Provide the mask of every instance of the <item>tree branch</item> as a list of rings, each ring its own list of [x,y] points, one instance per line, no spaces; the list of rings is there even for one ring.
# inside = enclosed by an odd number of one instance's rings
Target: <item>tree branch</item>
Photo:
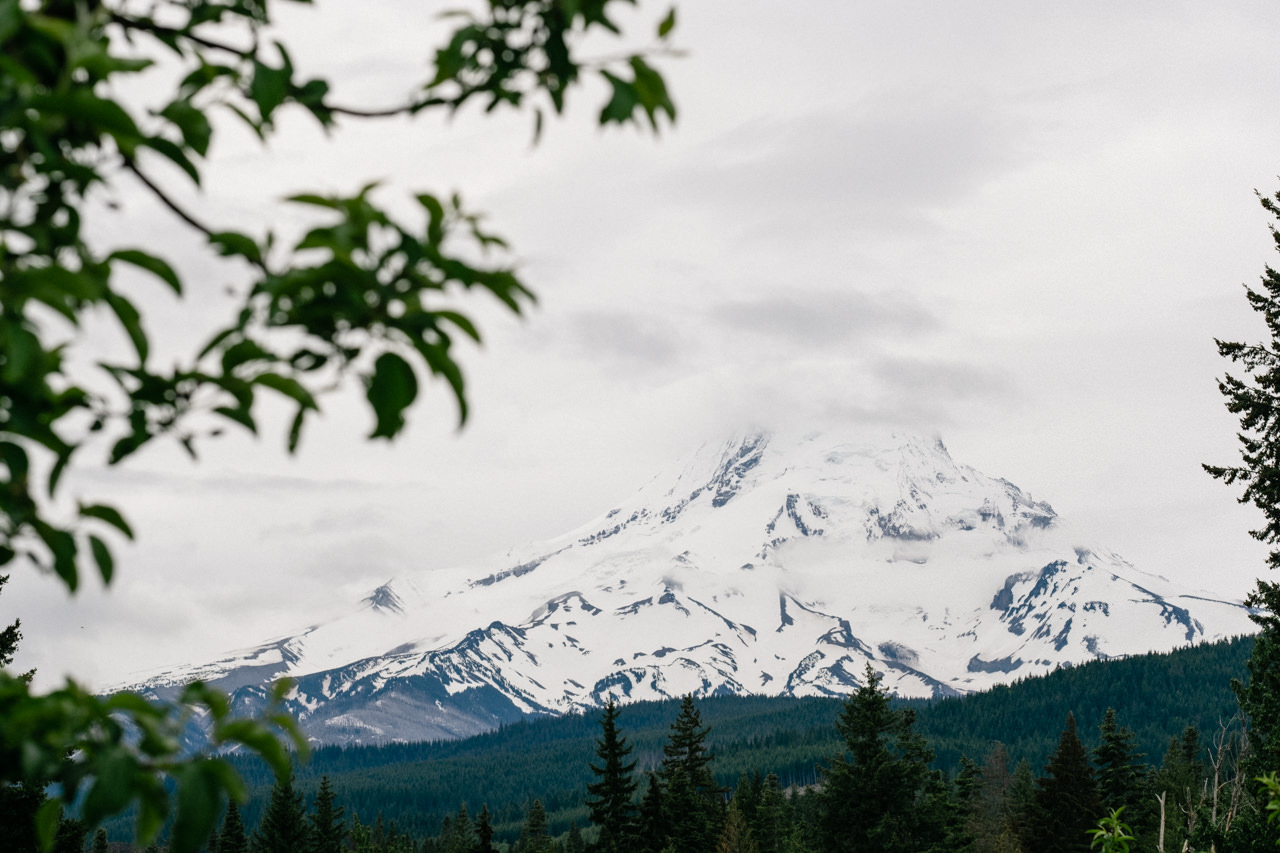
[[[156,36],[166,36],[183,38],[203,47],[232,54],[242,58],[248,58],[254,54],[252,48],[238,48],[228,44],[197,35],[188,29],[181,29],[157,24],[153,20],[132,18],[114,11],[111,15],[111,21],[124,28],[146,32]]]

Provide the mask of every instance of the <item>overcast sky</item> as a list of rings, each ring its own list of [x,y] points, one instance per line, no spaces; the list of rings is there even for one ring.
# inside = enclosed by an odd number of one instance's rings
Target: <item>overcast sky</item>
[[[0,599],[0,623],[21,616],[26,637],[18,666],[38,666],[46,686],[66,671],[96,684],[293,631],[402,571],[460,564],[568,529],[609,508],[682,453],[743,426],[791,423],[939,432],[956,459],[1047,499],[1083,535],[1145,569],[1238,599],[1261,570],[1265,549],[1245,533],[1259,519],[1198,467],[1235,459],[1234,425],[1214,385],[1224,368],[1212,341],[1263,335],[1242,294],[1276,256],[1255,192],[1280,190],[1280,76],[1273,60],[1280,8],[1269,2],[1072,4],[733,1],[682,5],[677,40],[688,56],[662,63],[681,113],[676,128],[660,137],[593,126],[602,91],[582,91],[534,149],[527,116],[478,116],[351,124],[327,138],[299,115],[266,148],[229,128],[213,150],[204,193],[186,197],[209,221],[244,227],[301,227],[276,200],[298,190],[348,191],[381,179],[383,201],[398,204],[416,190],[458,191],[513,243],[540,305],[522,322],[475,301],[487,345],[464,350],[473,419],[459,435],[449,393],[433,386],[394,445],[362,443],[371,423],[353,398],[334,401],[295,459],[284,458],[282,431],[212,444],[195,467],[172,448],[152,448],[120,469],[83,471],[70,485],[74,496],[115,499],[135,522],[140,541],[122,551],[117,584],[106,594],[93,583],[71,602],[55,581],[19,571]],[[330,74],[344,100],[392,104],[418,79],[437,30],[433,6],[401,0],[348,5],[331,1],[288,11],[282,29],[300,69]],[[122,182],[123,213],[95,222],[97,240],[159,243],[191,280],[188,303],[152,300],[151,329],[174,352],[222,317],[225,286],[244,282],[242,269],[211,261],[192,234]],[[631,27],[648,33],[667,8],[643,3]]]

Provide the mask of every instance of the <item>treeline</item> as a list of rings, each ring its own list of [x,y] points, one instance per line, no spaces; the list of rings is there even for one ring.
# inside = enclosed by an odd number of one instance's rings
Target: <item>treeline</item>
[[[1085,726],[1096,726],[1109,706],[1134,731],[1138,750],[1152,757],[1163,756],[1169,737],[1191,726],[1209,734],[1238,711],[1230,680],[1244,677],[1253,639],[1239,639],[1113,661],[1096,661],[962,698],[900,702],[916,712],[916,727],[936,752],[935,767],[955,775],[961,755],[985,757],[996,740],[1005,743],[1008,753],[1041,769],[1053,751],[1068,711]],[[343,804],[364,817],[380,813],[417,837],[433,833],[462,803],[488,803],[495,828],[504,838],[517,836],[532,799],[542,799],[554,835],[566,833],[571,820],[583,824],[582,792],[593,777],[588,768],[599,726],[595,714],[529,720],[466,740],[371,747],[328,747],[317,750],[298,770],[299,789],[314,797],[321,776],[328,776]],[[709,747],[718,755],[713,770],[719,785],[733,787],[741,776],[758,770],[775,773],[784,789],[815,784],[819,765],[840,749],[841,740],[833,725],[843,703],[837,698],[723,697],[699,699],[701,714],[711,728]],[[679,711],[679,700],[626,705],[627,732],[641,773],[660,764],[669,725]],[[245,758],[235,763],[254,793],[243,813],[252,824],[260,818],[274,779],[263,763]],[[109,825],[113,837],[129,837],[126,819]]]
[[[979,763],[962,755],[953,774],[934,766],[934,751],[918,729],[916,709],[892,701],[869,666],[863,687],[841,705],[834,727],[840,747],[819,765],[819,784],[784,786],[775,772],[744,772],[732,786],[719,783],[707,727],[692,696],[683,699],[653,768],[644,773],[622,725],[623,712],[611,702],[599,717],[589,781],[577,794],[581,812],[562,833],[553,835],[541,797],[527,804],[517,833],[498,832],[487,802],[473,813],[464,801],[430,834],[418,835],[377,814],[369,822],[339,803],[328,777],[323,777],[309,814],[292,775],[277,780],[255,831],[250,835],[236,805],[231,803],[219,833],[209,841],[208,853],[699,853],[888,853],[893,850],[926,853],[1082,853],[1091,849],[1092,831],[1110,814],[1116,837],[1132,834],[1133,851],[1274,849],[1274,833],[1268,833],[1239,768],[1244,752],[1238,729],[1222,728],[1207,744],[1193,725],[1169,738],[1160,761],[1149,763],[1114,709],[1105,710],[1088,747],[1069,711],[1046,764],[1038,774],[1024,757],[1016,761],[1002,742],[994,743]]]
[[[1182,850],[1181,842],[1219,832],[1221,852],[1237,815],[1254,808],[1240,782],[1238,731],[1221,727],[1237,710],[1229,679],[1244,674],[1251,643],[1242,639],[1163,654],[1087,664],[981,694],[932,702],[895,702],[882,695],[888,720],[910,719],[910,738],[890,726],[883,735],[890,756],[915,756],[892,772],[917,779],[908,800],[913,829],[899,821],[886,837],[914,839],[895,849],[1052,851],[1036,833],[1049,826],[1074,826],[1087,848],[1086,830],[1110,809],[1124,807],[1123,818],[1140,837],[1135,850],[1155,850],[1160,826],[1156,797],[1164,795],[1165,850]],[[387,853],[479,850],[467,840],[488,835],[492,848],[523,851],[520,838],[543,838],[559,850],[600,844],[601,816],[592,812],[590,786],[599,783],[601,722],[595,714],[513,725],[464,742],[318,749],[288,785],[298,808],[327,791],[347,815],[342,850]],[[864,842],[844,848],[822,828],[855,818],[833,818],[821,791],[837,790],[842,761],[860,767],[844,722],[852,701],[718,697],[701,700],[696,728],[702,730],[700,747],[716,759],[701,765],[695,791],[716,803],[689,850],[716,849],[732,825],[759,850],[868,850]],[[684,830],[656,830],[657,821],[700,814],[688,805],[655,807],[655,799],[684,797],[669,768],[674,718],[690,728],[685,702],[643,703],[625,707],[628,764],[638,787],[632,798],[638,822],[649,801],[648,824],[636,823],[628,853],[659,852]],[[262,766],[241,761],[240,771],[259,790],[235,817],[249,827],[262,827],[278,798],[278,787]],[[1056,800],[1084,802],[1074,821],[1046,822]],[[871,812],[856,816],[858,827],[867,825],[870,813],[887,814],[882,793],[873,794]],[[112,838],[128,838],[130,826],[108,825]],[[1073,754],[1075,776],[1058,769]],[[1067,727],[1080,747],[1066,750]]]

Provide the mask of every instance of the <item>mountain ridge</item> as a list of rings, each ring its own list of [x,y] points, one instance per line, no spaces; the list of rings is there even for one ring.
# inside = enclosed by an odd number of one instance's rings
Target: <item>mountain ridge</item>
[[[197,676],[225,689],[246,709],[263,702],[269,682],[285,674],[297,680],[287,702],[309,736],[324,744],[465,736],[529,714],[558,714],[595,708],[605,701],[748,693],[842,696],[859,687],[866,664],[882,674],[887,687],[903,697],[960,695],[1075,662],[1155,650],[1252,631],[1244,606],[1140,571],[1106,549],[1076,542],[1052,508],[1011,483],[955,462],[939,437],[747,433],[697,452],[654,478],[629,499],[568,533],[473,566],[397,578],[379,586],[347,615],[204,665],[171,669],[132,687],[169,699],[175,686]]]

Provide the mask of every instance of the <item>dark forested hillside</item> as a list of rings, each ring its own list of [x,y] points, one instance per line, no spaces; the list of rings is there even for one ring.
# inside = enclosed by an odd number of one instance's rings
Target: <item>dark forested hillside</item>
[[[1253,640],[1238,639],[1165,653],[1090,663],[963,698],[907,702],[917,713],[916,728],[937,754],[937,766],[954,771],[961,755],[983,758],[996,740],[1004,743],[1013,762],[1025,758],[1038,773],[1055,747],[1068,711],[1079,723],[1079,733],[1087,748],[1095,745],[1106,708],[1115,708],[1118,721],[1135,732],[1138,749],[1157,762],[1171,739],[1193,724],[1208,740],[1237,710],[1229,680],[1243,676]],[[537,797],[547,809],[552,835],[566,831],[572,819],[581,827],[588,821],[584,798],[600,727],[597,713],[518,723],[463,741],[318,750],[298,771],[299,787],[310,802],[322,776],[329,776],[338,801],[369,823],[380,813],[387,822],[416,835],[439,833],[442,821],[465,803],[473,813],[486,803],[499,837],[514,837],[532,801]],[[708,697],[699,701],[719,783],[731,787],[744,772],[776,773],[784,787],[815,782],[818,766],[841,748],[835,725],[842,701],[832,698]],[[642,773],[662,761],[662,745],[679,710],[679,701],[624,705],[618,721]],[[272,781],[266,768],[245,758],[241,768],[256,793],[243,812],[248,826],[258,821]]]

